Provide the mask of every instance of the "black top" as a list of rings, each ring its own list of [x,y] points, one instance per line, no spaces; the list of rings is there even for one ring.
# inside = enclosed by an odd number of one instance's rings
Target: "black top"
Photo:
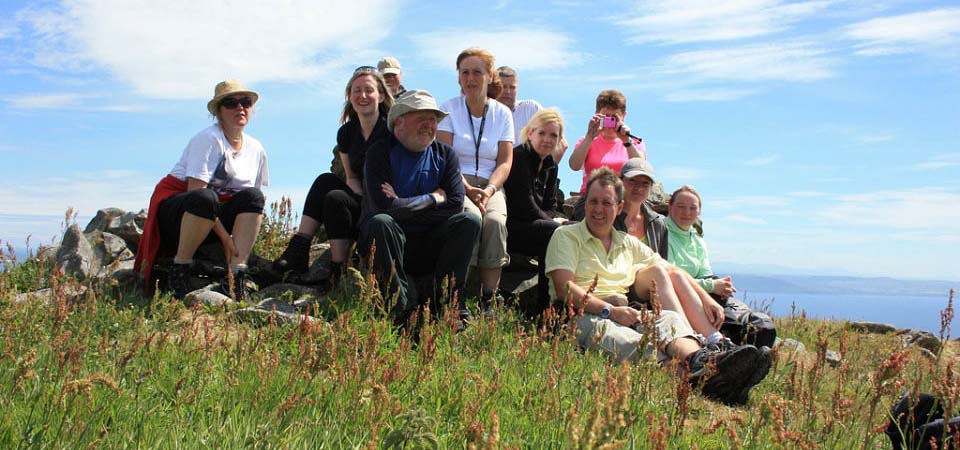
[[[552,216],[547,212],[556,211],[556,196],[558,169],[550,154],[542,159],[543,163],[541,168],[541,158],[527,142],[518,146],[513,149],[513,160],[510,173],[504,185],[508,211],[507,220],[508,227],[511,223],[528,223],[539,219],[552,220]]]
[[[446,201],[441,204],[431,204],[425,208],[420,205],[412,207],[387,197],[381,190],[381,186],[384,182],[389,183],[396,189],[399,183],[394,183],[394,170],[392,163],[393,152],[409,152],[390,134],[388,139],[378,141],[369,148],[364,171],[364,187],[367,193],[363,199],[361,229],[365,227],[366,221],[375,214],[384,213],[391,215],[405,231],[414,232],[425,231],[454,215],[463,211],[465,194],[458,157],[452,148],[437,141],[433,142],[427,150],[430,161],[420,167],[430,167],[437,171],[437,186],[421,186],[414,195],[428,194],[441,187],[446,193]]]
[[[350,168],[354,175],[363,178],[364,163],[368,149],[377,141],[389,138],[390,134],[386,124],[387,114],[382,111],[370,135],[369,139],[364,140],[359,120],[349,120],[340,127],[337,134],[337,152],[348,154],[350,163]]]

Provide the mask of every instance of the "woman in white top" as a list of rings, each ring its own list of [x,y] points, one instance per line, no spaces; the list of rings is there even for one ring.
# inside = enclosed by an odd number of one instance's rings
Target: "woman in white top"
[[[214,96],[206,107],[216,120],[215,124],[201,131],[190,140],[173,169],[157,185],[151,198],[149,211],[134,266],[145,275],[148,287],[154,285],[149,273],[158,254],[174,254],[173,268],[167,279],[166,288],[181,300],[190,289],[190,277],[194,254],[203,242],[219,240],[223,247],[226,261],[233,276],[233,287],[228,287],[230,282],[223,284],[224,290],[239,297],[245,297],[246,264],[260,227],[265,198],[259,187],[269,185],[266,154],[261,143],[244,132],[259,96],[234,79],[217,84]]]
[[[450,115],[438,125],[437,140],[452,147],[458,156],[463,175],[466,197],[471,201],[465,202],[465,209],[482,217],[482,226],[477,256],[481,289],[481,310],[488,313],[499,283],[502,269],[509,261],[506,245],[506,201],[501,189],[510,172],[514,137],[514,125],[510,109],[489,97],[491,87],[499,91],[494,67],[494,57],[490,52],[477,48],[469,48],[460,53],[457,59],[458,81],[463,95],[450,99],[440,107]]]

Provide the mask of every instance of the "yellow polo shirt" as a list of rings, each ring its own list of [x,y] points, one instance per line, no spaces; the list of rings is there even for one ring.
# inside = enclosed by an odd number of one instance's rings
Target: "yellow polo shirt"
[[[640,240],[621,231],[613,230],[611,246],[608,253],[604,248],[602,242],[591,234],[585,222],[581,222],[576,224],[558,227],[549,242],[545,259],[545,270],[546,274],[559,269],[568,270],[574,272],[574,282],[586,290],[593,281],[594,275],[599,274],[595,295],[602,298],[614,294],[625,294],[634,284],[636,271],[652,264],[666,264],[662,258]],[[550,281],[550,290],[551,298],[556,298],[556,290],[551,276]]]

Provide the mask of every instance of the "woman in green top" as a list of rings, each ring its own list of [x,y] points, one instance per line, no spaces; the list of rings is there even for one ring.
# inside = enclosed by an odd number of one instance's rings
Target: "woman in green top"
[[[700,218],[701,198],[699,194],[693,187],[685,185],[675,191],[671,196],[669,203],[669,215],[667,220],[668,238],[668,260],[694,277],[705,291],[726,298],[732,296],[736,291],[730,276],[722,278],[714,278],[706,245],[702,237],[696,231],[692,225]]]

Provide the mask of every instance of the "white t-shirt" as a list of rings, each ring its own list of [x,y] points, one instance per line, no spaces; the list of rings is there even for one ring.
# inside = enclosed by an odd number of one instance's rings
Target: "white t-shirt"
[[[488,109],[479,148],[479,169],[476,164],[477,156],[477,150],[475,144],[475,139],[479,133],[482,118],[472,117],[467,109],[464,96],[457,96],[443,103],[439,108],[449,114],[438,126],[438,130],[453,133],[453,148],[458,156],[462,174],[475,175],[488,180],[495,168],[499,142],[504,141],[510,142],[512,148],[514,140],[514,130],[512,113],[509,108],[491,98],[487,100]],[[473,121],[472,132],[470,123],[471,119]]]
[[[515,108],[513,112],[513,116],[516,142],[521,141],[521,131],[529,122],[535,113],[543,109],[543,106],[536,101],[531,99],[532,100],[522,100],[516,103]]]
[[[229,145],[220,126],[215,124],[196,134],[184,149],[180,159],[169,174],[185,182],[188,177],[208,182],[209,187],[219,194],[229,194],[251,187],[269,186],[267,159],[263,146],[258,140],[244,133],[240,150],[236,151]]]

